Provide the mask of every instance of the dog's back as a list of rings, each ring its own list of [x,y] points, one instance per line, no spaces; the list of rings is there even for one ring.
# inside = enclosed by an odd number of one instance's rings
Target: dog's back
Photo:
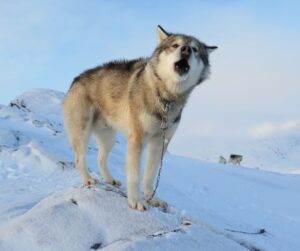
[[[132,79],[134,79],[134,74],[138,74],[143,68],[145,64],[145,60],[137,59],[138,60],[124,61],[119,61],[111,62],[84,72],[82,74],[75,78],[64,100],[64,111],[65,121],[68,132],[72,128],[75,121],[81,123],[80,120],[84,123],[88,120],[94,121],[100,118],[105,119],[108,124],[113,121],[118,120],[118,116],[120,116],[128,106],[127,102],[130,91],[133,88],[137,88],[137,86],[132,86]]]

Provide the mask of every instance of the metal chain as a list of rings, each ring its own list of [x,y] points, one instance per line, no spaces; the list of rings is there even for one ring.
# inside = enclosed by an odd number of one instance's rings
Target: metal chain
[[[163,162],[163,157],[165,149],[165,140],[166,142],[165,129],[163,132],[163,143],[161,155],[160,164],[157,177],[155,187],[152,194],[148,200],[147,200],[148,202],[152,200],[155,195],[157,189],[159,184],[161,173]]]
[[[163,104],[162,107],[164,114],[162,117],[161,125],[162,135],[163,140],[161,156],[160,160],[160,164],[157,176],[155,187],[152,193],[152,194],[147,201],[151,201],[155,195],[157,189],[159,184],[161,173],[163,162],[163,156],[166,149],[165,150],[166,144],[166,131],[168,128],[168,119],[167,112],[171,109],[171,105],[169,104]]]

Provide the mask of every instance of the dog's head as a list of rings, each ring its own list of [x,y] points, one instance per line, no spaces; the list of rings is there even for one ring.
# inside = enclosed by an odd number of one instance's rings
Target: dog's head
[[[180,34],[172,34],[167,32],[160,26],[158,26],[157,31],[158,41],[158,45],[150,60],[150,64],[157,78],[161,79],[166,85],[169,91],[175,94],[179,94],[191,89],[205,80],[209,75],[209,54],[218,47],[214,46],[208,46],[191,36]]]

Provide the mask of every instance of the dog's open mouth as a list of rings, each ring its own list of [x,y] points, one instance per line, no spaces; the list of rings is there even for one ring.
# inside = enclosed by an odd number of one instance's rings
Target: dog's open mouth
[[[175,71],[180,75],[184,75],[184,74],[188,73],[188,72],[190,68],[188,61],[186,59],[182,59],[180,60],[176,62],[175,61],[174,67]]]

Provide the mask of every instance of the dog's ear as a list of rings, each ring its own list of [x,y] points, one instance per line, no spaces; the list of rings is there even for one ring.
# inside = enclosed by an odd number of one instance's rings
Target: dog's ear
[[[159,45],[164,39],[165,39],[171,35],[163,29],[159,24],[157,27],[157,40]]]
[[[209,54],[218,48],[217,46],[205,46],[206,49]]]

